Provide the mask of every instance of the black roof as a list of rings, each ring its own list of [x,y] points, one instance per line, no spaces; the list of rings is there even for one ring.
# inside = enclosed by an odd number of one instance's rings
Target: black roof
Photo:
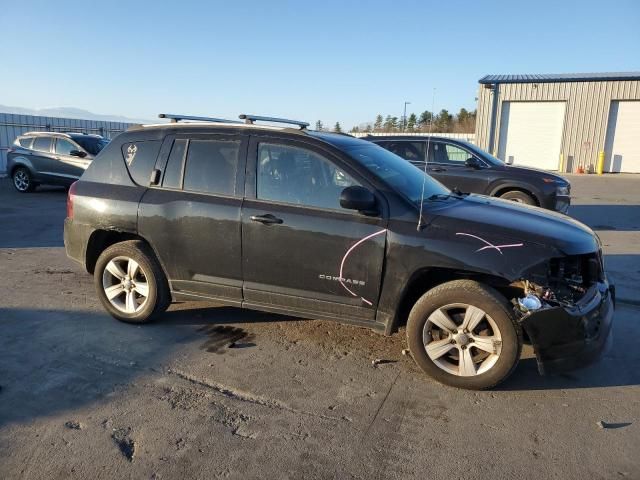
[[[605,72],[601,73],[577,73],[555,74],[540,74],[500,75],[487,75],[479,80],[479,84],[514,83],[546,83],[569,82],[606,81],[640,80],[640,72]]]

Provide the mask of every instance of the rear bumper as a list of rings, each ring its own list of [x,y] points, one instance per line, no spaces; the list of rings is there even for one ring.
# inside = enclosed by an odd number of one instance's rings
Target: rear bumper
[[[80,224],[74,223],[72,219],[66,218],[64,222],[64,243],[67,256],[73,260],[79,263],[86,269],[86,247],[92,230],[88,226]]]
[[[594,286],[585,296],[585,300],[572,307],[555,307],[538,310],[523,317],[520,322],[530,338],[535,351],[540,374],[558,373],[583,367],[597,360],[610,346],[612,339],[611,335],[615,300],[615,289],[605,281]]]

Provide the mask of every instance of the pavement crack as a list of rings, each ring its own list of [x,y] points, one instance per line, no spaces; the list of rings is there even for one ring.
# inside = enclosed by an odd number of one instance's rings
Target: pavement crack
[[[193,384],[206,388],[221,396],[235,400],[255,405],[301,415],[308,416],[333,421],[349,422],[349,419],[344,417],[337,417],[300,410],[294,408],[276,399],[267,398],[208,380],[202,379],[178,370],[169,368],[167,372]]]
[[[379,414],[387,400],[400,375],[400,371],[396,375],[387,392],[377,409],[372,420],[369,424],[365,430],[363,434],[363,439],[367,437],[369,431],[375,422]]]

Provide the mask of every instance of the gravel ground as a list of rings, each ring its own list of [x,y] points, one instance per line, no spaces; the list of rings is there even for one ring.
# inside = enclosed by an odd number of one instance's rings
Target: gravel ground
[[[563,376],[539,377],[529,348],[513,376],[500,389],[490,392],[466,392],[432,383],[401,351],[405,348],[404,331],[387,338],[360,328],[247,311],[212,304],[176,303],[159,322],[141,327],[122,324],[105,315],[95,296],[91,277],[63,255],[62,238],[65,192],[46,188],[31,195],[16,195],[6,180],[0,181],[0,428],[0,478],[448,478],[640,478],[638,447],[640,443],[640,358],[636,344],[640,331],[634,284],[639,277],[640,178],[623,176],[573,178],[575,201],[570,213],[595,227],[605,243],[608,264],[625,299],[616,312],[613,348],[598,364]]]

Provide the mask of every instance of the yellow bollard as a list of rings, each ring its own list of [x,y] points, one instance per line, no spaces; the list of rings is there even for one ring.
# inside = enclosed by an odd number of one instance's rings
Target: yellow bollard
[[[561,153],[559,156],[559,166],[558,170],[560,173],[564,173],[565,171],[564,159],[564,155]]]
[[[599,175],[603,175],[605,159],[605,153],[604,151],[600,151],[598,155],[597,170],[597,174]]]

